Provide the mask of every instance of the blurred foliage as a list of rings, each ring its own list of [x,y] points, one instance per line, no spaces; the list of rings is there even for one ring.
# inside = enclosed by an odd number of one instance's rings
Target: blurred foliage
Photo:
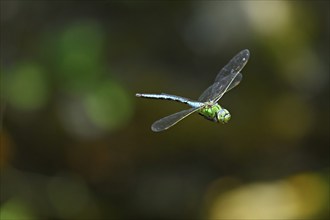
[[[205,219],[325,219],[329,218],[329,153],[330,114],[329,101],[329,45],[330,3],[326,1],[104,1],[31,1],[1,0],[0,139],[0,219]],[[209,122],[196,114],[191,116],[166,132],[154,133],[149,129],[153,121],[188,107],[167,101],[138,99],[133,96],[136,92],[176,94],[194,99],[212,83],[217,72],[241,49],[250,49],[251,57],[243,72],[244,77],[241,84],[221,99],[220,103],[232,113],[230,124],[223,125]]]
[[[49,91],[48,90],[48,84],[45,78],[45,74],[38,64],[26,63],[18,64],[12,72],[8,73],[8,78],[4,78],[4,89],[5,87],[4,95],[9,96],[5,98],[12,105],[16,108],[26,110],[32,110],[40,108],[44,106],[48,98]]]

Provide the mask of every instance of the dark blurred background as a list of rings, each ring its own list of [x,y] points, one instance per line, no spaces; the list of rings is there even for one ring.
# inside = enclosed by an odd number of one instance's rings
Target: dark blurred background
[[[188,219],[324,219],[329,216],[329,11],[329,1],[79,1],[15,1],[1,0],[1,137],[0,168],[1,174],[0,215],[1,219]],[[251,54],[249,62],[243,70],[244,78],[240,85],[223,97],[219,102],[233,114],[230,123],[224,125],[210,122],[195,114],[165,132],[153,133],[149,127],[155,120],[189,107],[175,102],[135,98],[135,93],[169,93],[196,99],[213,81],[219,70],[237,53],[243,49],[249,49]]]

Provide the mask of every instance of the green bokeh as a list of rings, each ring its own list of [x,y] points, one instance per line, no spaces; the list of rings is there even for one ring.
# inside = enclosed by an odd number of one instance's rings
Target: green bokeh
[[[92,91],[87,94],[85,101],[85,106],[88,114],[90,118],[95,124],[101,128],[109,130],[113,130],[114,128],[121,127],[126,124],[130,121],[133,111],[131,101],[129,95],[126,91],[120,84],[116,82],[111,80],[107,80],[102,83],[96,88]]]
[[[24,201],[18,198],[13,198],[3,203],[0,207],[0,219],[3,220],[34,220],[38,219],[33,213],[33,212],[30,206]]]
[[[49,87],[48,82],[45,71],[42,67],[35,63],[29,62],[25,62],[17,65],[7,74],[3,76],[4,84],[4,95],[9,103],[14,107],[18,109],[25,110],[34,110],[43,107],[46,103],[49,97]]]
[[[87,22],[72,24],[61,32],[59,34],[55,49],[56,59],[56,77],[61,81],[62,87],[72,90],[83,90],[94,86],[99,78],[104,72],[103,52],[104,48],[104,33],[102,29],[95,24]]]

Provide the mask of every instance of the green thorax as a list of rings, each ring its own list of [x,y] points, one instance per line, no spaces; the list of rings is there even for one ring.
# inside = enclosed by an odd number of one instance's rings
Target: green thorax
[[[210,105],[206,105],[200,110],[199,111],[200,114],[206,118],[212,121],[218,121],[217,116],[218,110],[219,112],[222,108],[219,104],[215,103],[217,104]]]

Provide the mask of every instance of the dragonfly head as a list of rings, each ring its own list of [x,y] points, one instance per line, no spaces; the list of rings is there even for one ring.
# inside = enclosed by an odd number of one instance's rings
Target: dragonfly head
[[[227,110],[223,108],[221,109],[217,112],[217,118],[218,122],[222,122],[223,124],[228,123],[228,122],[231,118],[231,116],[228,110]]]

